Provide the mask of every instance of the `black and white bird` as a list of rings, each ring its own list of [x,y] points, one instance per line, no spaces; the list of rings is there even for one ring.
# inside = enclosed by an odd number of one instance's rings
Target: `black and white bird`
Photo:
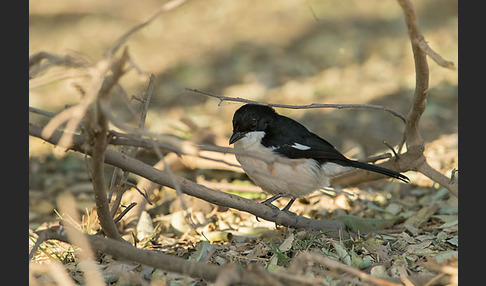
[[[409,178],[397,172],[378,166],[349,159],[339,152],[332,144],[311,132],[300,123],[288,117],[280,115],[271,107],[262,105],[246,104],[238,109],[234,114],[232,122],[233,126],[233,132],[228,144],[234,144],[234,149],[241,152],[235,155],[242,168],[254,183],[273,196],[261,203],[270,203],[281,197],[291,197],[290,201],[281,211],[287,211],[296,199],[304,196],[318,189],[329,186],[331,178],[339,168],[359,168],[382,174],[409,183]]]

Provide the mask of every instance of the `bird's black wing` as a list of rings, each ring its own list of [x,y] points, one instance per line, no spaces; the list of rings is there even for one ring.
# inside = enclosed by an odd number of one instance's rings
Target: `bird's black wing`
[[[320,163],[332,162],[344,166],[348,166],[367,170],[378,173],[401,180],[407,183],[409,182],[409,178],[397,172],[378,166],[349,159],[339,152],[332,144],[313,133],[299,123],[287,117],[281,116],[279,124],[275,124],[274,128],[268,131],[261,143],[272,150],[276,153],[291,159],[295,159],[310,158],[314,159]]]
[[[275,149],[274,151],[283,155],[289,158],[295,159],[302,158],[311,158],[323,163],[328,161],[337,163],[346,162],[349,160],[343,155],[331,144],[325,140],[312,133],[311,134],[315,136],[302,137],[296,138],[290,142]],[[343,165],[348,165],[346,164],[340,164]]]
[[[335,148],[332,144],[311,132],[304,126],[292,119],[281,115],[279,119],[275,121],[271,129],[267,130],[265,136],[262,141],[263,145],[270,148],[276,153],[292,159],[311,158],[315,159],[321,163],[332,161],[338,163],[341,161],[345,162],[349,160],[337,150]]]

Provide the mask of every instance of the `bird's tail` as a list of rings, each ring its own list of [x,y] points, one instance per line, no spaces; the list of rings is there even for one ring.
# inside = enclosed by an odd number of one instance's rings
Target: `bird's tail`
[[[351,160],[347,161],[348,165],[353,167],[362,169],[367,170],[385,175],[393,178],[398,179],[406,183],[409,183],[409,178],[399,173],[379,166],[362,162]]]

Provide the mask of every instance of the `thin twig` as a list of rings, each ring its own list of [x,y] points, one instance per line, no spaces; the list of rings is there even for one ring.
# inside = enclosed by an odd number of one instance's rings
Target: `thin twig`
[[[451,172],[450,180],[449,181],[451,184],[455,182],[455,176],[458,171],[458,169],[457,168],[453,168]]]
[[[183,195],[183,191],[182,191],[180,182],[177,180],[176,175],[172,172],[169,164],[168,164],[160,150],[156,144],[153,144],[153,149],[160,161],[162,161],[164,165],[164,170],[168,173],[169,177],[170,180],[172,184],[172,188],[176,190],[176,193],[180,201],[180,202],[185,214],[185,219],[194,231],[199,234],[195,223],[193,220],[189,211]]]
[[[47,117],[51,117],[51,118],[55,116],[57,114],[55,113],[51,113],[53,112],[46,111],[33,107],[29,106],[29,112],[36,113],[34,114],[39,114]]]
[[[133,203],[129,203],[131,204],[125,208],[114,220],[115,223],[118,223],[131,209],[137,205],[137,203],[135,202],[131,202]]]
[[[146,116],[148,112],[149,105],[153,92],[155,84],[155,75],[151,74],[149,78],[149,83],[147,89],[142,98],[142,107],[140,112],[140,116],[138,126],[141,131],[145,128],[145,122]],[[124,171],[122,176],[118,183],[114,189],[116,194],[116,198],[112,205],[111,210],[112,217],[114,217],[117,211],[122,199],[123,194],[127,190],[124,187],[127,182],[130,172]],[[122,146],[122,152],[126,152],[128,156],[134,157],[139,147],[127,148],[127,146]],[[104,108],[106,114],[112,114],[111,111]],[[148,200],[150,204],[153,204],[149,201],[147,196],[143,196]],[[141,194],[141,191],[137,189]],[[111,193],[110,195],[110,201],[111,199]]]
[[[114,192],[117,185],[116,182],[118,175],[118,174],[120,171],[121,170],[117,167],[116,166],[113,170],[112,175],[110,182],[110,185],[108,197],[108,203],[111,203],[112,197]]]
[[[150,104],[154,89],[155,85],[155,75],[152,73],[149,78],[149,82],[146,93],[145,92],[145,97],[142,98],[142,109],[140,115],[139,125],[139,129],[144,129],[145,127],[146,116],[147,116],[149,105]]]
[[[185,90],[201,94],[219,99],[220,103],[224,101],[230,101],[246,103],[263,105],[281,108],[296,109],[302,109],[325,108],[334,108],[338,109],[357,108],[374,109],[386,111],[399,118],[405,123],[405,116],[398,112],[392,109],[382,106],[378,105],[364,104],[320,104],[314,103],[306,105],[294,105],[271,103],[261,102],[238,97],[229,97],[215,94],[197,89],[189,88],[185,88]]]
[[[169,11],[185,3],[187,0],[174,0],[164,4],[160,7],[146,20],[130,29],[117,39],[110,49],[106,53],[106,57],[111,58],[118,50],[128,39],[132,35],[141,29],[148,25],[162,13]]]
[[[383,141],[383,144],[386,146],[391,150],[394,155],[394,156],[398,158],[399,156],[393,147],[394,146],[392,146],[388,143],[385,141]]]
[[[79,103],[66,109],[65,109],[52,118],[42,131],[42,138],[49,138],[55,130],[59,128],[62,124],[66,123],[66,127],[64,129],[65,133],[59,143],[61,151],[67,150],[72,141],[72,134],[74,134],[79,124],[84,117],[88,109],[95,100],[102,85],[105,76],[110,69],[113,63],[109,60],[104,60],[99,62],[95,68],[91,69],[92,81],[87,91],[87,95],[83,97]]]
[[[146,191],[142,191],[138,186],[132,183],[128,182],[127,182],[124,184],[132,187],[137,190],[137,191],[145,200],[149,205],[153,205],[153,203],[151,202],[149,197]]]
[[[39,73],[44,71],[53,66],[63,66],[75,68],[88,66],[90,63],[88,60],[81,58],[78,53],[76,57],[72,55],[59,56],[48,52],[41,51],[36,53],[29,58],[29,79],[35,78]],[[42,65],[41,62],[45,60],[46,60]],[[64,71],[64,77],[66,74]],[[29,85],[30,87],[30,80]]]
[[[383,153],[378,155],[369,157],[364,160],[362,162],[373,163],[380,160],[387,159],[391,158],[393,156],[389,153]]]
[[[448,68],[455,71],[455,67],[454,62],[450,61],[444,59],[431,48],[428,44],[423,37],[415,40],[417,45],[435,62],[439,65],[443,67]]]

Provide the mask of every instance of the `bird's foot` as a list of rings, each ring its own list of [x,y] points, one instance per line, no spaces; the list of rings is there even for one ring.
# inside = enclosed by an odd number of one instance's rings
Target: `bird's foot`
[[[266,202],[269,200],[266,200],[260,203],[263,204],[272,208],[275,212],[274,216],[272,217],[276,217],[280,211],[280,209],[272,204],[270,203],[272,202]],[[259,218],[256,215],[255,217],[258,222],[260,222]]]
[[[284,208],[280,210],[280,209],[272,204],[271,203],[277,199],[283,196],[284,195],[280,193],[272,197],[261,202],[261,203],[266,205],[274,209],[275,211],[274,216],[273,214],[272,218],[276,218],[280,213],[280,212],[284,212],[292,216],[296,217],[297,215],[296,213],[292,212],[289,210],[291,206],[294,202],[296,198],[292,198]],[[257,217],[256,216],[256,220],[259,221],[259,218]]]
[[[277,207],[272,204],[271,203],[277,199],[283,196],[282,192],[265,200],[260,203],[268,206],[274,209],[276,209],[276,214],[273,216],[277,216],[279,211],[280,211]],[[260,221],[259,219],[256,215],[256,219],[259,223]]]

